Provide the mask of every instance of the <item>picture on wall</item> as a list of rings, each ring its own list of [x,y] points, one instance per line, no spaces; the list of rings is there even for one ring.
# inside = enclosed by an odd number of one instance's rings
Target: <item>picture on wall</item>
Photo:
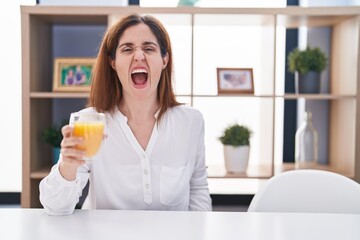
[[[217,68],[218,90],[218,94],[226,94],[247,93],[254,93],[254,87],[253,72],[252,68]]]
[[[91,73],[95,62],[95,58],[56,58],[54,62],[53,92],[86,92],[90,91],[91,81]]]

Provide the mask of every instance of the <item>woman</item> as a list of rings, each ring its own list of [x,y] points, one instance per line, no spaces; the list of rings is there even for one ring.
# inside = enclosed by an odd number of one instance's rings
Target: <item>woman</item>
[[[90,208],[95,209],[178,210],[211,211],[211,200],[209,195],[205,162],[204,131],[204,122],[201,113],[193,108],[182,105],[176,101],[172,86],[172,54],[169,36],[162,24],[151,16],[128,15],[108,29],[102,42],[94,69],[89,107],[82,112],[102,112],[106,114],[106,137],[100,150],[91,163],[83,161],[84,153],[74,147],[83,140],[71,136],[72,126],[65,126],[62,131],[64,137],[61,144],[61,155],[58,163],[52,169],[49,175],[40,182],[40,200],[47,213],[55,215],[71,214],[75,207],[88,180],[91,182],[88,196]]]

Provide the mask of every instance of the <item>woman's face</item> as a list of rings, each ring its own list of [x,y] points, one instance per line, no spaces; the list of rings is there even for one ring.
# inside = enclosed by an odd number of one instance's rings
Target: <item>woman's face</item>
[[[116,55],[115,60],[112,60],[112,67],[117,73],[123,88],[123,95],[125,98],[146,99],[152,98],[156,99],[157,89],[162,70],[165,68],[168,61],[168,54],[163,58],[160,52],[160,46],[155,36],[147,25],[143,23],[137,24],[139,25],[132,26],[125,30],[119,41],[116,51]]]

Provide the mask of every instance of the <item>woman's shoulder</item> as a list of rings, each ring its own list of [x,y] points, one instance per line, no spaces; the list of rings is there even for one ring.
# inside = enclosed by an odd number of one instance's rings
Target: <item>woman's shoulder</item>
[[[180,105],[171,108],[170,113],[171,115],[175,115],[175,117],[181,117],[193,119],[202,119],[203,117],[202,113],[197,109],[193,107],[186,105]]]
[[[87,107],[87,108],[82,109],[79,111],[77,112],[82,113],[96,113],[98,112],[94,109],[96,108],[91,107]]]

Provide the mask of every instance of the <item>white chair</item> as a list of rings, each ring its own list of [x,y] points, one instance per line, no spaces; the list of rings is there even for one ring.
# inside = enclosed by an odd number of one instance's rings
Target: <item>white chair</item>
[[[248,209],[248,212],[294,212],[307,213],[311,212],[322,213],[347,213],[360,214],[360,185],[356,182],[342,175],[326,171],[318,170],[292,170],[276,175],[269,180],[254,196]]]

